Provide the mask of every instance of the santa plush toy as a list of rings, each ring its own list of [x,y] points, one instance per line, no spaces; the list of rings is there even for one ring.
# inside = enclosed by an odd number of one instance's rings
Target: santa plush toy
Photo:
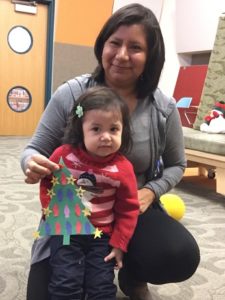
[[[208,115],[204,117],[205,122],[204,123],[200,125],[200,131],[210,133],[225,133],[225,102],[223,101],[219,101],[218,103],[217,101]]]

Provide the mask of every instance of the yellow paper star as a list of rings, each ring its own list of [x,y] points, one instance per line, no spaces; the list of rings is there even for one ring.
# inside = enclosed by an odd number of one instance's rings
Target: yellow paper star
[[[47,190],[47,195],[50,196],[51,199],[54,195],[55,197],[55,194],[53,190],[53,189],[48,190],[50,189]]]
[[[47,217],[49,217],[49,216],[52,212],[53,211],[49,209],[49,207],[45,208],[42,209],[44,215]]]
[[[54,176],[53,175],[51,182],[53,185],[54,186],[57,184],[59,184],[58,178]]]
[[[89,209],[85,207],[82,211],[85,217],[92,215],[91,214],[90,210]]]
[[[102,230],[100,230],[97,228],[96,227],[94,234],[94,239],[97,238],[101,238],[102,233],[103,234]]]
[[[85,191],[85,190],[81,188],[83,187],[79,187],[79,189],[76,189],[77,196],[80,198],[82,198]]]
[[[39,231],[35,231],[33,234],[34,239],[36,239],[40,238],[40,232]]]
[[[67,183],[70,184],[75,184],[73,183],[77,180],[73,177],[72,173],[70,176],[65,179],[67,179]]]

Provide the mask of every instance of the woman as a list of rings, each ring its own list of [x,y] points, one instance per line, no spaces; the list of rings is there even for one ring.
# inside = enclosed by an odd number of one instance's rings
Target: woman
[[[114,89],[122,97],[129,107],[133,134],[133,145],[131,153],[127,156],[133,165],[138,185],[138,196],[140,204],[140,214],[137,226],[127,254],[124,260],[124,267],[119,274],[119,285],[123,292],[133,300],[150,300],[151,296],[146,283],[159,284],[182,281],[190,277],[195,272],[200,260],[199,249],[193,237],[181,224],[170,217],[162,210],[159,204],[159,197],[175,186],[181,179],[186,165],[181,124],[174,100],[165,96],[157,87],[165,59],[164,42],[158,22],[153,13],[144,6],[137,4],[131,4],[120,9],[114,13],[104,25],[96,40],[94,50],[98,65],[92,75],[84,75],[71,80],[59,87],[52,97],[41,119],[36,132],[24,151],[21,160],[22,167],[27,177],[25,181],[29,183],[37,183],[40,179],[57,169],[57,165],[47,160],[55,148],[60,145],[68,115],[74,102],[88,87],[96,85],[106,85]],[[28,299],[47,299],[48,270],[49,254],[48,240],[42,238],[33,245],[32,260],[28,283]]]

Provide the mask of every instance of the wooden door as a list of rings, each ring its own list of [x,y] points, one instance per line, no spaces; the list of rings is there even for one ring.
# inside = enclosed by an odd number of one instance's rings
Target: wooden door
[[[43,4],[38,4],[34,9],[35,13],[18,12],[14,3],[10,0],[0,0],[0,135],[15,135],[28,136],[32,134],[44,109],[45,101],[46,70],[47,36],[48,12],[48,6]],[[26,5],[21,7],[25,9]]]

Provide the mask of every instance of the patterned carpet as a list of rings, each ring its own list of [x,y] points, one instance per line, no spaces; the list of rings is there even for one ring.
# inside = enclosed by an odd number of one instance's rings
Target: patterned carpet
[[[26,185],[24,182],[24,177],[19,164],[19,159],[20,153],[24,146],[27,142],[27,138],[0,137],[0,200],[0,300],[25,300],[27,276],[29,267],[30,251],[32,240],[32,233],[36,229],[40,215],[40,207],[38,197],[38,185]],[[152,295],[153,300],[225,300],[225,197],[215,193],[210,189],[200,187],[196,184],[188,182],[182,182],[173,192],[181,196],[186,204],[186,211],[185,215],[181,221],[193,234],[198,241],[201,251],[201,263],[195,275],[190,279],[184,282],[177,284],[168,284],[160,286],[149,285]],[[119,291],[117,299],[125,299]]]

